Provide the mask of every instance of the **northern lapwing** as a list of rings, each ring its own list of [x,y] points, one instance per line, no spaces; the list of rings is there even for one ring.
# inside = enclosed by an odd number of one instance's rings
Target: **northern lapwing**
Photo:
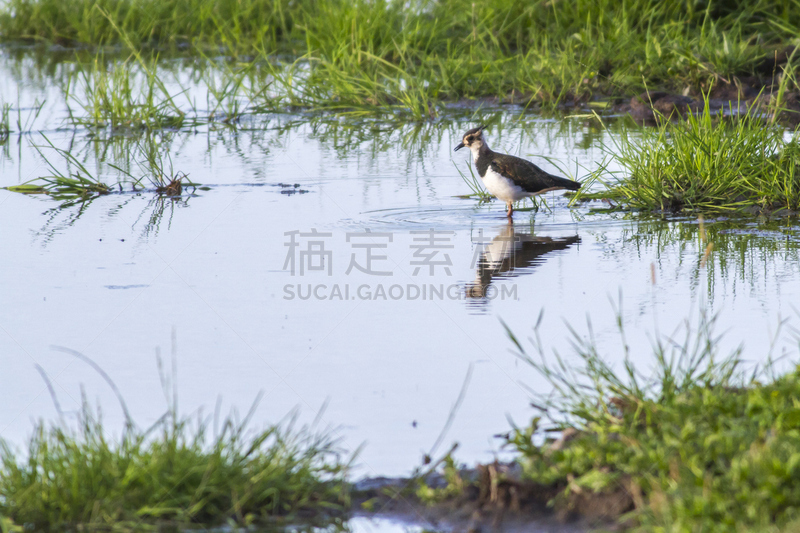
[[[513,203],[521,199],[560,189],[577,190],[581,187],[581,183],[549,174],[534,164],[528,161],[515,156],[493,152],[487,144],[483,135],[486,125],[468,130],[463,136],[462,141],[453,149],[456,151],[467,146],[472,152],[474,162],[483,183],[489,193],[507,204],[507,216],[511,218],[513,211]]]

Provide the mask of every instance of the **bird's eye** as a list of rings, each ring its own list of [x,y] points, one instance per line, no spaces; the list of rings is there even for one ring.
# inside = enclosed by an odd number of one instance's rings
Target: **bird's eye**
[[[469,142],[472,142],[474,139],[474,137],[470,136],[465,139]]]

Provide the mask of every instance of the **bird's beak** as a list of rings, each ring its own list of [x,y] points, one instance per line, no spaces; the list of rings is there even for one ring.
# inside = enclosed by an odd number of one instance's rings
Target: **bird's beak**
[[[454,151],[457,151],[465,146],[462,141],[462,143],[459,143],[454,149]]]

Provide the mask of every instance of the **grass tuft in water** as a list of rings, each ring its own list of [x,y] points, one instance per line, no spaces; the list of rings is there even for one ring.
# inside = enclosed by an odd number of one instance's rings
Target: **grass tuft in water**
[[[112,130],[129,129],[148,129],[179,128],[184,125],[185,113],[176,105],[175,96],[169,93],[164,82],[158,74],[157,60],[153,60],[150,64],[129,60],[118,63],[114,62],[109,67],[100,55],[88,65],[83,65],[75,74],[75,78],[70,80],[66,88],[67,101],[76,101],[83,111],[82,115],[76,116],[70,112],[74,124],[96,128],[108,128]],[[79,92],[71,92],[75,85],[79,85]]]
[[[654,342],[655,370],[646,376],[633,363],[633,355],[623,348],[624,362],[618,370],[602,358],[592,338],[574,337],[580,363],[544,356],[538,334],[534,338],[535,355],[530,355],[512,333],[508,332],[522,357],[531,363],[552,385],[554,394],[536,400],[542,416],[533,419],[529,427],[514,429],[508,442],[518,453],[523,478],[537,485],[559,490],[551,503],[563,514],[585,511],[595,504],[623,521],[624,529],[646,531],[760,531],[793,530],[800,514],[800,368],[796,367],[780,377],[774,374],[772,365],[745,374],[739,350],[724,358],[718,354],[719,337],[713,333],[714,318],[702,317],[696,329],[686,326],[684,336]],[[560,440],[545,437],[553,428],[562,431]],[[627,347],[620,319],[623,346]]]
[[[721,112],[712,112],[707,98],[703,109],[697,114],[690,114],[675,122],[660,118],[658,128],[637,131],[637,136],[625,132],[613,149],[613,156],[623,169],[619,178],[608,183],[608,192],[600,193],[627,208],[666,211],[743,211],[768,213],[783,210],[797,212],[800,208],[800,143],[796,130],[791,140],[785,140],[785,130],[769,122],[759,107],[751,107],[742,116],[726,117]]]
[[[63,202],[61,208],[84,202],[102,195],[111,194],[116,188],[122,193],[124,184],[130,185],[134,191],[146,188],[141,184],[146,180],[150,182],[150,189],[159,195],[179,198],[187,187],[194,193],[197,189],[208,190],[208,188],[192,181],[184,171],[175,171],[168,147],[164,148],[156,135],[147,135],[127,148],[124,159],[129,167],[133,161],[139,168],[141,174],[138,178],[131,171],[111,163],[107,165],[119,172],[118,181],[112,186],[108,185],[92,175],[83,163],[69,150],[58,148],[45,136],[48,146],[44,147],[34,146],[54,174],[37,178],[19,185],[6,187],[8,191],[28,194],[45,194]],[[62,158],[68,169],[66,174],[58,169],[49,158],[42,153],[41,148],[51,148]]]
[[[159,140],[157,135],[148,135],[139,141],[128,151],[125,161],[134,161],[142,173],[141,177],[137,178],[131,173],[113,164],[109,165],[132,180],[134,190],[141,185],[146,178],[158,194],[177,197],[182,194],[184,187],[190,187],[193,193],[200,185],[191,181],[185,172],[175,170],[169,151],[169,145],[165,148]]]
[[[8,191],[26,194],[46,194],[57,200],[62,201],[65,206],[85,201],[94,197],[111,193],[111,188],[93,176],[83,164],[72,154],[68,151],[54,146],[48,138],[43,136],[49,146],[45,147],[33,146],[46,162],[53,174],[37,178],[19,185],[6,187]],[[41,148],[49,148],[53,150],[64,159],[68,167],[75,167],[74,171],[62,172],[42,153]]]

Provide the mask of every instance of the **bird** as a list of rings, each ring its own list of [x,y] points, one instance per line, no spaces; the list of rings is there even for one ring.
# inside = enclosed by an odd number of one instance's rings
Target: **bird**
[[[497,153],[491,150],[486,142],[483,133],[487,126],[483,125],[469,130],[463,136],[461,142],[454,148],[454,152],[464,147],[468,147],[472,153],[474,162],[484,186],[491,195],[506,203],[507,207],[506,215],[511,219],[513,211],[513,203],[521,199],[560,189],[579,190],[581,186],[580,182],[556,176],[548,173],[529,161],[512,155]]]

